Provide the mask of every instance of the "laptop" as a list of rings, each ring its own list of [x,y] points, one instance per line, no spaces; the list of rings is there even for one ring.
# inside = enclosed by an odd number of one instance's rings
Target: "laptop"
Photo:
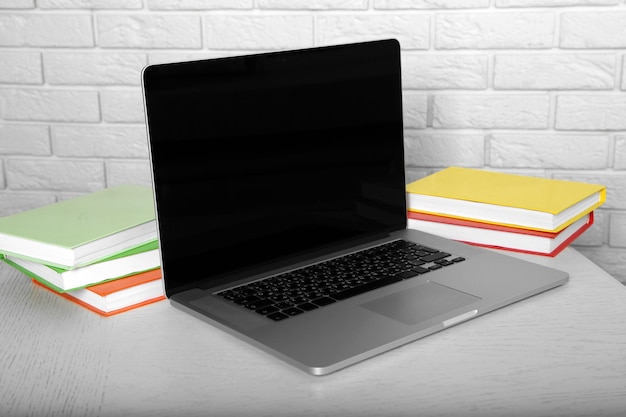
[[[145,66],[142,79],[165,294],[173,306],[232,334],[311,375],[325,375],[565,283],[569,279],[566,273],[476,247],[407,228],[400,45],[393,39]]]

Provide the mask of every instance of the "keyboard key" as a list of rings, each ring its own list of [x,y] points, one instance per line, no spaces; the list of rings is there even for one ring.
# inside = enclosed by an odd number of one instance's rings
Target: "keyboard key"
[[[291,317],[287,315],[280,312],[277,312],[267,315],[267,317],[275,321],[279,321]]]
[[[292,307],[282,311],[282,313],[283,313],[289,316],[294,316],[302,313],[305,311],[295,307]]]
[[[274,301],[265,299],[260,299],[257,301],[249,302],[245,307],[252,310],[255,310],[274,304]]]
[[[426,262],[430,262],[441,259],[451,256],[449,253],[441,252],[437,252],[420,258],[422,261]]]
[[[318,291],[314,291],[316,292],[310,292],[305,294],[306,297],[310,300],[316,299],[321,297],[323,296],[322,292]]]
[[[418,245],[418,249],[422,251],[430,252],[431,253],[435,253],[439,252],[439,250],[428,247],[422,245]]]
[[[298,296],[291,299],[291,302],[294,304],[301,304],[309,301],[309,299],[307,297],[303,296]]]
[[[279,311],[279,309],[271,305],[265,307],[263,307],[256,310],[255,311],[260,314],[265,315],[266,315]]]
[[[231,290],[227,291],[225,291],[219,294],[219,295],[228,300],[233,301],[239,298],[241,298],[241,295]]]
[[[282,310],[287,308],[292,307],[295,305],[290,302],[286,301],[282,301],[284,302],[280,302],[274,305],[276,306],[276,307]]]
[[[357,287],[345,290],[331,295],[332,298],[339,300],[344,300],[351,297],[362,294],[369,291],[379,288],[383,287],[390,284],[402,281],[401,278],[394,277],[390,277],[382,278],[376,281],[372,281]]]
[[[404,271],[397,274],[394,276],[404,279],[408,279],[419,275],[419,273],[417,271],[413,270],[407,270],[409,271]]]
[[[245,287],[239,287],[235,290],[238,292],[246,296],[252,295],[256,292],[254,289]]]
[[[321,307],[324,306],[331,304],[336,302],[337,301],[329,297],[322,297],[312,301],[312,303],[313,303]]]
[[[304,311],[309,311],[320,307],[312,303],[307,302],[305,303],[300,304],[296,307]]]
[[[251,295],[234,300],[234,302],[238,304],[243,306],[247,306],[253,303],[261,301],[262,300],[258,297],[253,295]]]

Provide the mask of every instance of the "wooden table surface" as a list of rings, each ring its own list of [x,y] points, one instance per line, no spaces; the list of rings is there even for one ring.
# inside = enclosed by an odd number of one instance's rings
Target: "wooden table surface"
[[[555,258],[517,254],[513,255],[570,272],[570,283],[407,345],[327,376],[313,377],[171,306],[167,300],[106,319],[35,286],[24,275],[5,264],[0,264],[0,416],[363,416],[626,416],[626,288],[571,247]]]

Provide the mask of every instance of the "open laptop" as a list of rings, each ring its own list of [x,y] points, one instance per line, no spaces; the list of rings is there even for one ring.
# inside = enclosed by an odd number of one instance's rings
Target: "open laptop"
[[[142,76],[165,292],[172,305],[233,334],[275,356],[314,375],[326,374],[567,282],[568,274],[487,250],[407,229],[400,46],[395,39],[215,59],[146,66]]]

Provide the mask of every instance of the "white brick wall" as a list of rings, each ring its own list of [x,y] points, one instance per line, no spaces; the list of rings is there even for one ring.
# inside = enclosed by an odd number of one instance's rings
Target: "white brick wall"
[[[266,49],[279,49],[309,47],[313,45],[313,17],[309,15],[279,14],[256,14],[252,15],[230,14],[224,15],[207,15],[204,20],[208,48],[217,50],[228,49],[241,49],[245,50]]]
[[[615,11],[583,12],[584,11],[562,13],[560,21],[561,26],[560,41],[560,47],[576,49],[581,48],[622,48],[626,47],[626,10]]]
[[[202,45],[202,28],[200,16],[192,15],[166,14],[147,13],[145,14],[99,14],[95,16],[97,28],[96,33],[99,46],[106,48],[140,48],[151,49],[155,48],[192,49],[200,49]]]
[[[556,118],[556,129],[565,130],[582,130],[613,131],[626,130],[626,95],[623,90],[618,92],[609,94],[585,94],[559,95],[557,99]]]
[[[552,48],[554,41],[555,25],[555,16],[553,12],[534,11],[530,12],[474,12],[440,13],[436,14],[435,35],[435,48],[440,49],[539,49]]]
[[[550,99],[547,94],[484,94],[434,94],[432,111],[433,117],[432,126],[436,128],[505,129],[548,129]]]
[[[45,121],[58,122],[62,121],[69,122],[100,122],[100,115],[98,101],[98,92],[94,90],[70,89],[61,90],[42,87],[36,88],[0,88],[0,94],[1,114],[6,121]]]
[[[44,75],[46,82],[52,85],[129,85],[140,86],[140,80],[137,75],[147,63],[147,55],[132,53],[88,52],[69,53],[59,52],[44,53],[43,60]]]
[[[441,89],[454,89],[483,90],[487,88],[488,82],[488,65],[489,57],[485,55],[456,55],[452,54],[434,55],[424,53],[408,55],[402,61],[403,75],[402,83],[405,89],[426,89],[430,90]]]
[[[41,56],[40,52],[30,52],[12,51],[8,50],[0,52],[0,83],[15,84],[40,84],[43,82]]]
[[[494,78],[494,88],[504,90],[510,89],[529,90],[609,90],[615,87],[616,59],[615,54],[565,54],[543,53],[541,54],[500,54],[495,57]],[[541,73],[541,77],[536,76]]]
[[[601,170],[606,168],[610,152],[610,141],[607,136],[599,135],[576,135],[542,134],[536,133],[532,135],[524,134],[518,134],[494,133],[488,137],[491,145],[489,154],[492,166],[500,168],[521,168],[587,170]],[[584,159],[580,155],[585,155]]]
[[[2,28],[2,35],[0,39],[0,46],[41,47],[83,47],[88,48],[94,46],[92,19],[90,15],[85,13],[47,14],[35,12],[29,13],[4,13],[0,15],[0,28]]]
[[[533,175],[604,183],[608,188],[608,201],[596,214],[596,224],[575,243],[580,250],[626,284],[626,0],[0,0],[0,215],[6,215],[76,195],[127,182],[150,184],[139,72],[146,64],[394,37],[402,44],[407,181],[413,180],[450,165],[484,167]]]

